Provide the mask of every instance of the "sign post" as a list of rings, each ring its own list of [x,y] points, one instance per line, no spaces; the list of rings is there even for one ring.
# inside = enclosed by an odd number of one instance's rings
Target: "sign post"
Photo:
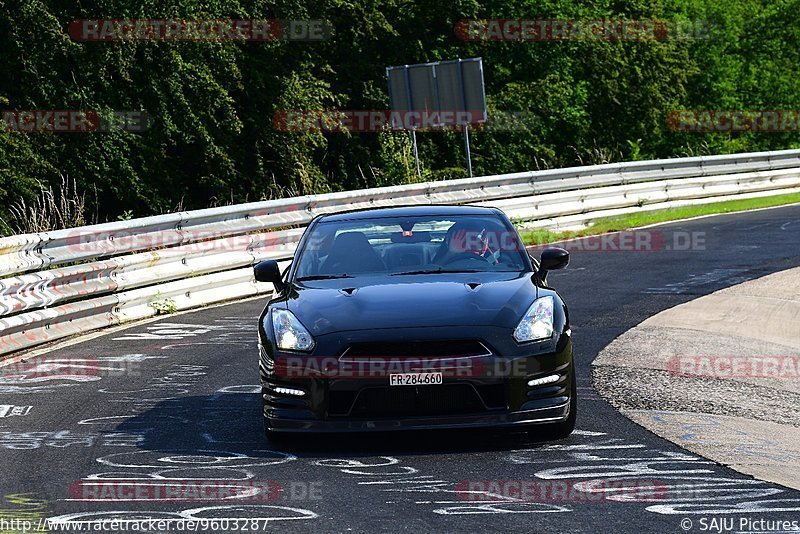
[[[409,130],[411,134],[417,175],[421,176],[416,135],[416,130],[421,129],[449,127],[460,128],[464,134],[464,145],[468,174],[473,177],[469,138],[469,125],[485,123],[487,117],[482,58],[471,58],[402,66],[386,67],[392,115],[391,128]]]
[[[464,138],[464,143],[466,159],[468,171],[468,177],[472,178],[473,176],[470,151],[469,136],[468,124],[464,122],[463,126]]]

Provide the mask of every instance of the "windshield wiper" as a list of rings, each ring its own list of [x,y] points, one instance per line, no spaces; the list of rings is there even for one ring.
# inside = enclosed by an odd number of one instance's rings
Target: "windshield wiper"
[[[338,275],[313,275],[300,277],[295,280],[299,282],[305,281],[322,280],[340,279],[349,278],[353,278],[352,276],[345,274]]]
[[[447,270],[442,269],[438,269],[436,270],[423,270],[403,272],[396,273],[392,273],[391,276],[410,275],[438,274],[443,273],[466,273],[487,272],[483,271],[474,269]]]

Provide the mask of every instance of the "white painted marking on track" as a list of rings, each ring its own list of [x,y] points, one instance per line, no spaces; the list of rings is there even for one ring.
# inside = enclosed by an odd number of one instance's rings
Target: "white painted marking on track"
[[[774,223],[770,222],[765,222],[767,223],[762,223],[740,229],[742,231],[749,231],[767,226],[769,226]]]
[[[734,503],[696,503],[674,504],[660,504],[647,507],[646,510],[657,513],[671,515],[679,515],[697,514],[709,516],[720,514],[739,514],[743,515],[755,513],[800,512],[800,499],[790,499],[780,500],[774,499],[770,500],[749,501]],[[774,503],[778,506],[764,506],[769,503]]]
[[[385,481],[362,481],[357,483],[360,485],[383,485],[406,484],[420,484],[422,483],[429,484],[448,483],[444,480],[421,480],[417,479],[415,480],[407,480]]]
[[[0,405],[0,418],[3,418],[15,416],[24,416],[29,414],[33,407],[34,406],[26,406],[4,405]]]
[[[433,510],[434,513],[442,515],[466,515],[489,514],[547,513],[572,512],[570,508],[550,504],[536,503],[501,503],[500,505],[496,504],[484,504],[476,506],[463,506],[437,509]],[[519,508],[514,507],[519,506]]]
[[[240,468],[270,466],[286,463],[298,459],[295,455],[289,453],[269,450],[257,450],[252,453],[262,453],[266,456],[251,456],[239,453],[215,450],[199,450],[195,452],[200,454],[181,454],[174,456],[166,455],[153,451],[139,451],[107,455],[96,459],[98,463],[111,467],[139,469],[144,468],[152,468],[165,470],[190,467],[240,469]]]
[[[741,268],[719,268],[708,272],[697,275],[695,274],[690,274],[688,279],[678,282],[671,283],[658,287],[651,287],[644,290],[643,293],[650,294],[681,294],[686,292],[695,287],[718,282],[725,281],[728,285],[732,285],[749,280],[753,277],[746,275],[736,276],[747,271],[747,269]]]
[[[246,385],[237,385],[227,386],[217,390],[215,393],[222,394],[230,394],[234,393],[243,394],[241,393],[250,394],[261,393],[261,385],[252,385],[248,384]]]

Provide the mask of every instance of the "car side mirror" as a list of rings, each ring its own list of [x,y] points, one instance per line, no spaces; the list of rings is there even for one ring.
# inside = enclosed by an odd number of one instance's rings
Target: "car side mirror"
[[[546,271],[562,269],[568,266],[570,259],[570,255],[568,251],[562,248],[556,247],[550,247],[543,251],[540,258],[540,269]]]
[[[254,276],[256,281],[263,282],[272,283],[278,293],[283,290],[285,286],[283,282],[277,260],[262,260],[254,266]]]
[[[536,274],[536,275],[542,284],[547,284],[547,275],[549,271],[561,269],[565,268],[569,263],[570,256],[568,251],[558,247],[549,247],[542,252],[539,263],[539,269]]]

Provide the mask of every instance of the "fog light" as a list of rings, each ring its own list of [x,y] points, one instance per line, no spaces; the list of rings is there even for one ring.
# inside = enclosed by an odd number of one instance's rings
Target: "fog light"
[[[550,375],[541,378],[535,379],[528,381],[528,386],[533,387],[552,383],[556,382],[560,379],[560,375]]]
[[[277,387],[273,390],[277,393],[280,394],[295,396],[301,396],[306,395],[304,391],[297,389],[290,388],[284,387]]]

